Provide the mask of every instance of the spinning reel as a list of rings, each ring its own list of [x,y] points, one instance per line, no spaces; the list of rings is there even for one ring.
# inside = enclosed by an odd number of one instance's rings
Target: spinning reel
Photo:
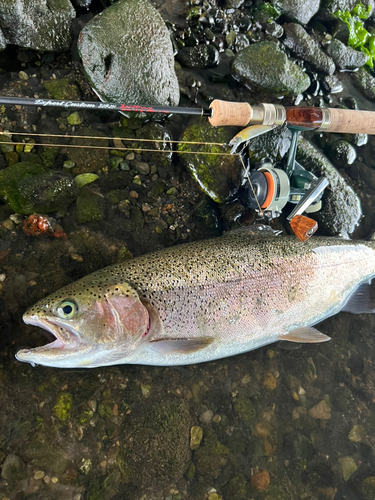
[[[251,168],[249,160],[239,197],[246,206],[256,210],[264,217],[270,219],[278,217],[287,203],[291,203],[296,205],[287,218],[295,234],[301,241],[305,241],[314,234],[318,227],[316,221],[302,215],[303,212],[310,213],[318,212],[322,206],[321,198],[328,182],[324,177],[318,178],[299,164],[295,159],[298,139],[301,129],[289,127],[292,133],[292,139],[285,171],[274,167],[270,159],[264,159]],[[249,140],[256,136],[267,132],[273,128],[262,126],[260,131],[256,126],[246,129],[232,139],[231,144],[233,145],[232,152],[236,149],[238,145]]]

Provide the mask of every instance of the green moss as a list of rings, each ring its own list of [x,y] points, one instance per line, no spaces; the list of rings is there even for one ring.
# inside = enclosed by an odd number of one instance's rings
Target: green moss
[[[162,196],[165,190],[165,186],[164,183],[160,182],[158,183],[157,183],[152,187],[150,192],[150,196],[154,198],[158,198],[158,197]]]
[[[4,155],[6,160],[7,166],[10,166],[18,163],[18,155],[15,151],[13,152],[6,152]]]
[[[94,413],[91,409],[87,408],[85,408],[82,412],[79,417],[79,422],[82,424],[86,423],[88,421],[93,417]]]
[[[76,85],[70,84],[68,79],[61,79],[57,80],[52,80],[44,82],[44,86],[53,97],[54,99],[63,100],[80,100],[80,93]]]
[[[193,462],[190,462],[190,463],[187,469],[184,474],[185,478],[189,481],[193,479],[195,474],[195,466]]]
[[[91,222],[95,222],[103,220],[104,216],[104,198],[99,194],[88,191],[83,191],[80,195],[77,200],[76,204],[77,214],[77,222],[80,224]]]
[[[241,500],[247,498],[247,494],[246,487],[247,484],[246,480],[242,474],[236,474],[225,486],[224,491],[225,497],[232,500]]]
[[[50,147],[51,148],[46,148],[41,152],[39,156],[40,156],[43,165],[48,168],[52,168],[54,165],[56,157],[58,152],[57,149]]]
[[[248,422],[256,416],[256,411],[253,405],[249,399],[241,396],[238,396],[234,404],[234,409],[235,411],[238,415],[241,420],[245,422]]]
[[[72,395],[66,392],[63,392],[58,395],[53,408],[53,411],[57,418],[62,422],[68,420],[70,417],[73,401]]]

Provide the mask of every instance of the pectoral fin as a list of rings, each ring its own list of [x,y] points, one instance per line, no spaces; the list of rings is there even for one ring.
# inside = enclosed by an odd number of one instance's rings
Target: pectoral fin
[[[280,336],[280,340],[284,340],[292,342],[307,343],[317,343],[324,342],[330,340],[330,337],[322,333],[313,327],[302,327],[293,330],[284,335]]]
[[[375,304],[372,298],[371,293],[371,285],[368,283],[364,283],[358,287],[341,310],[347,312],[355,314],[370,313],[375,313]]]
[[[214,338],[201,337],[203,338],[181,339],[168,339],[168,338],[157,340],[153,340],[149,342],[150,347],[155,350],[162,354],[190,354],[201,350],[210,345],[214,340]]]

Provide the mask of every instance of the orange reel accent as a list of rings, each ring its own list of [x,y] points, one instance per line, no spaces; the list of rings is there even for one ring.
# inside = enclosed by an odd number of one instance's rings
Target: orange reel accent
[[[297,215],[290,221],[290,225],[293,231],[299,240],[303,242],[307,241],[316,231],[318,227],[318,225],[316,221],[305,216]]]
[[[275,189],[275,187],[274,180],[272,176],[269,172],[264,171],[262,172],[265,176],[267,181],[268,189],[267,196],[262,206],[261,207],[262,209],[266,209],[271,205]]]

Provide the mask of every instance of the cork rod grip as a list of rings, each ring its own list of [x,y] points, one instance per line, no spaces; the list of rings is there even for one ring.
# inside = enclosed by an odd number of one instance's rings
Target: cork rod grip
[[[228,102],[228,101],[215,100],[210,104],[210,109],[212,109],[212,115],[209,119],[210,124],[215,127],[220,126],[245,126],[249,124],[253,114],[251,106],[247,103]]]
[[[348,110],[333,108],[328,108],[330,115],[330,124],[324,130],[325,132],[342,133],[365,133],[371,135],[375,135],[375,112],[368,111]]]

